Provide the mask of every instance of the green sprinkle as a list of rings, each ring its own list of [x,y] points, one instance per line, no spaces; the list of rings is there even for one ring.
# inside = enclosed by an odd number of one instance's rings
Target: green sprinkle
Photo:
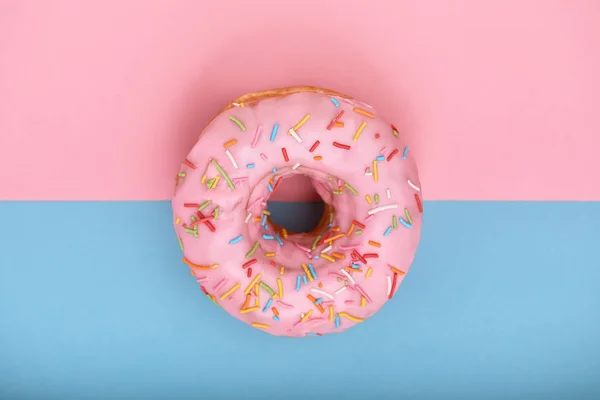
[[[399,134],[394,128],[393,130],[393,135],[397,137],[399,136]]]
[[[197,232],[193,229],[188,228],[184,228],[184,230],[186,233],[193,234]]]
[[[379,201],[379,196],[377,193],[374,195],[374,199],[375,203],[378,203]]]
[[[238,125],[238,126],[242,131],[246,131],[246,128],[244,124],[238,119],[234,116],[230,116],[230,120],[231,120]]]
[[[180,177],[185,177],[186,175],[186,173],[185,172],[181,172],[177,175]]]
[[[409,223],[412,225],[413,222],[409,212],[407,208],[405,208],[405,214]]]
[[[213,213],[214,219],[217,220],[219,216],[219,208],[218,206],[214,209]]]
[[[235,190],[235,186],[228,175],[226,173],[215,159],[213,159],[212,162],[215,166],[218,171],[219,171],[226,181],[229,186],[232,190]]]
[[[255,253],[259,246],[259,242],[257,240],[250,250],[245,256],[246,259],[249,259]]]
[[[209,180],[206,183],[207,188],[211,189],[209,188],[211,187],[213,182],[214,182],[215,178],[213,178]]]
[[[346,183],[343,185],[355,195],[356,195],[357,197],[358,193],[352,186],[347,183]]]
[[[195,230],[193,234],[194,237],[197,238],[199,237],[197,230]]]
[[[363,233],[363,231],[361,230],[356,230],[355,233],[355,235],[359,235]]]
[[[182,250],[184,250],[184,247],[182,241],[180,237],[178,237],[178,239],[181,251]]]
[[[268,210],[264,209],[266,210],[263,210],[263,214],[268,215],[270,216],[271,214]]]
[[[268,285],[261,281],[259,284],[259,286],[263,288],[266,291],[272,296],[275,294],[274,290],[268,286]]]
[[[339,282],[343,281],[341,280],[343,279],[338,277],[337,280]]]
[[[323,236],[319,235],[315,238],[315,239],[312,245],[312,250],[315,250],[317,245],[317,244],[321,238]]]
[[[330,224],[333,223],[334,214],[332,213],[330,213],[329,218],[329,222]]]
[[[333,181],[333,177],[332,176],[328,176],[328,180]]]
[[[211,202],[211,200],[207,200],[198,207],[198,211],[201,211],[208,206]]]
[[[397,218],[398,217],[394,216],[392,218],[392,225],[393,229],[397,229]]]
[[[192,215],[190,218],[192,222],[195,222],[197,220],[196,217],[197,216]]]
[[[342,194],[342,191],[340,190],[335,190],[334,189],[333,194],[338,195]]]

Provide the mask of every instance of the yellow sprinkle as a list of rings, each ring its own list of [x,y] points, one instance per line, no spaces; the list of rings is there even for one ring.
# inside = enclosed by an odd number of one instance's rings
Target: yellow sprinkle
[[[255,295],[258,296],[260,295],[260,290],[259,292],[260,286],[258,283],[256,286],[255,284],[254,291]]]
[[[301,322],[304,322],[312,315],[313,311],[312,309],[308,311],[304,316],[303,318],[302,316]]]
[[[353,111],[359,114],[361,114],[370,118],[375,118],[374,114],[371,113],[363,109],[358,108],[354,108]]]
[[[369,278],[372,272],[372,268],[370,267],[368,267],[368,269],[365,275],[365,278]]]
[[[365,321],[361,318],[353,316],[345,312],[340,312],[339,315],[340,317],[344,317],[349,319],[352,321],[357,322],[361,322]]]
[[[284,273],[284,268],[282,265],[280,268],[280,275],[283,275]]]
[[[255,311],[260,309],[260,307],[258,306],[254,306],[250,307],[243,309],[240,310],[240,313],[246,313]]]
[[[259,274],[257,274],[244,291],[244,294],[248,294],[254,287],[260,279],[262,275],[260,272]]]
[[[256,328],[267,329],[271,328],[266,324],[253,322],[251,325]]]
[[[314,156],[313,159],[318,161],[322,160],[322,156]]]
[[[275,255],[275,253],[271,252],[269,253],[265,253],[265,256],[268,257],[274,257]]]
[[[372,204],[372,200],[370,196],[371,195],[366,194],[365,197],[368,204]]]
[[[364,120],[362,123],[355,134],[352,140],[356,142],[363,131],[365,127],[367,124]]]
[[[287,239],[288,238],[288,234],[285,228],[283,228],[282,231],[282,235],[284,239]]]
[[[282,281],[280,278],[277,278],[278,290],[279,296],[282,300],[284,296]]]
[[[222,295],[220,299],[223,300],[233,293],[236,290],[240,287],[240,283],[238,283],[231,288],[225,293]]]
[[[310,272],[307,265],[306,264],[302,264],[302,267],[310,282],[314,281],[314,280],[311,273]]]
[[[205,184],[207,177],[207,176],[208,175],[204,174],[201,179],[201,184]]]
[[[365,297],[361,297],[361,307],[365,307],[366,305],[366,299]]]
[[[244,103],[240,103],[240,107],[243,108],[244,108]]]
[[[232,146],[236,144],[237,143],[237,139],[232,139],[230,140],[225,143],[224,142],[224,147],[227,148]]]
[[[378,173],[377,164],[377,160],[374,160],[373,163],[373,176],[374,182],[378,182]]]
[[[329,308],[329,321],[331,324],[334,320],[334,310],[332,305],[330,305]]]
[[[262,211],[263,213],[264,214],[269,216],[272,214],[267,210],[266,209]]]
[[[320,254],[320,257],[325,259],[333,263],[335,262],[335,259],[332,257],[326,254]]]
[[[210,189],[214,189],[217,185],[217,184],[220,179],[221,175],[217,175],[217,176],[214,181],[213,181],[211,186]]]
[[[178,217],[177,216],[175,223],[178,225],[180,223],[181,219]]]
[[[293,129],[296,131],[310,118],[310,114],[308,114],[304,116],[302,120],[295,125]]]
[[[218,264],[214,264],[210,267],[213,269],[214,269],[218,268]]]

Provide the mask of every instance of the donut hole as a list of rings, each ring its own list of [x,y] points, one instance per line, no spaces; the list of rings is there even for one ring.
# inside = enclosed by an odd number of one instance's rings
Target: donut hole
[[[295,175],[288,178],[284,178],[278,189],[267,201],[267,207],[270,213],[269,219],[272,224],[280,228],[284,228],[291,233],[312,233],[323,224],[324,215],[327,205],[315,189],[311,178],[305,175]]]

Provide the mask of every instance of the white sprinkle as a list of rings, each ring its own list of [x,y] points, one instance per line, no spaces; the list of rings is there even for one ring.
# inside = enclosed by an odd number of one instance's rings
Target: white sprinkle
[[[311,291],[317,293],[321,294],[329,298],[334,299],[334,296],[329,293],[319,289],[313,288],[311,288]]]
[[[387,293],[386,295],[389,296],[391,292],[392,282],[391,278],[388,274],[386,277],[387,277],[388,286]]]
[[[229,150],[224,151],[229,158],[231,162],[235,169],[238,169],[238,165],[234,158],[232,154]]]
[[[299,143],[302,143],[302,138],[297,134],[293,128],[289,128],[291,129],[287,132]]]
[[[386,194],[388,199],[391,199],[391,192],[389,188],[387,189],[386,190]]]
[[[352,277],[345,269],[341,269],[340,272],[344,274],[348,279],[351,283],[351,284],[355,284],[355,280]]]
[[[374,174],[372,172],[369,172],[365,173],[365,176],[371,176]]]
[[[334,292],[336,296],[337,295],[341,293],[347,289],[347,286],[344,286]]]
[[[326,253],[332,249],[332,245],[329,246],[323,250],[322,249],[321,254]]]
[[[417,191],[420,191],[420,188],[418,187],[410,181],[410,178],[407,182],[410,187]]]
[[[300,167],[301,164],[299,162],[295,164],[292,168],[292,170],[296,170],[299,166]]]
[[[252,217],[252,213],[249,212],[246,218],[245,219],[245,223],[248,223],[251,217]]]
[[[240,107],[240,103],[237,103],[233,102],[232,105],[236,107]]]
[[[398,208],[398,204],[392,204],[384,206],[383,206],[372,209],[368,211],[368,215],[372,215],[382,211],[384,211]]]

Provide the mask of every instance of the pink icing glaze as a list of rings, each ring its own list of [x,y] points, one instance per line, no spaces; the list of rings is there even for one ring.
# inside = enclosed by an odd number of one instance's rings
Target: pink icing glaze
[[[368,106],[354,101],[314,92],[302,92],[263,100],[243,107],[233,107],[220,114],[204,131],[182,165],[172,206],[176,220],[175,229],[184,249],[184,259],[193,264],[191,270],[205,293],[229,313],[239,319],[275,335],[294,336],[340,332],[373,315],[393,296],[404,277],[410,266],[419,242],[422,217],[415,195],[421,195],[416,165],[409,152],[403,157],[406,145],[400,136]],[[330,243],[323,243],[313,248],[315,233],[292,234],[280,244],[266,236],[276,234],[268,221],[265,228],[253,218],[262,214],[270,194],[269,184],[299,174],[309,176],[317,193],[334,209],[331,227],[340,229],[344,236]],[[196,206],[208,202],[201,212],[206,218],[218,207],[218,218],[195,224],[197,230],[194,234],[192,217],[199,219]],[[212,190],[205,184],[220,174],[215,163],[225,171],[235,188],[231,189],[223,175]],[[247,299],[245,291],[253,281],[258,287],[258,297],[253,286],[249,292],[249,307],[258,306],[255,311],[240,312]],[[331,262],[318,255],[331,244],[326,254],[342,254],[346,257]],[[302,143],[287,132],[308,114],[309,118],[296,131]],[[343,127],[326,128],[343,109]],[[316,277],[309,281],[303,265],[312,264]],[[378,180],[373,175],[373,163],[381,154],[386,159],[377,161]],[[355,233],[361,228],[355,225],[348,236],[354,220],[366,226],[360,235]],[[376,115],[372,118],[355,111],[355,106]],[[320,300],[324,313],[314,304],[309,295]],[[390,231],[393,215],[398,218],[397,228]],[[366,195],[373,199],[378,193],[379,204],[367,202]],[[334,146],[333,142],[351,146],[349,151]],[[356,132],[364,121],[366,125],[355,141]],[[234,117],[244,125],[244,131],[229,117]],[[313,152],[308,152],[317,139],[321,142]],[[274,124],[278,124],[278,132],[271,142]],[[233,139],[238,142],[226,149],[224,144]],[[352,266],[361,268],[362,272],[348,272]],[[278,278],[282,283],[283,294],[278,293]],[[284,160],[282,148],[286,149],[289,161]],[[379,242],[381,247],[372,246],[369,241]],[[297,279],[301,281],[300,290],[296,290]],[[233,162],[226,153],[227,149],[232,154]],[[275,298],[268,293],[272,290],[276,293]],[[331,232],[329,238],[341,233]],[[235,244],[229,242],[241,236]],[[342,191],[335,194],[341,183]],[[365,277],[370,266],[370,277]],[[237,286],[230,295],[224,295]]]

